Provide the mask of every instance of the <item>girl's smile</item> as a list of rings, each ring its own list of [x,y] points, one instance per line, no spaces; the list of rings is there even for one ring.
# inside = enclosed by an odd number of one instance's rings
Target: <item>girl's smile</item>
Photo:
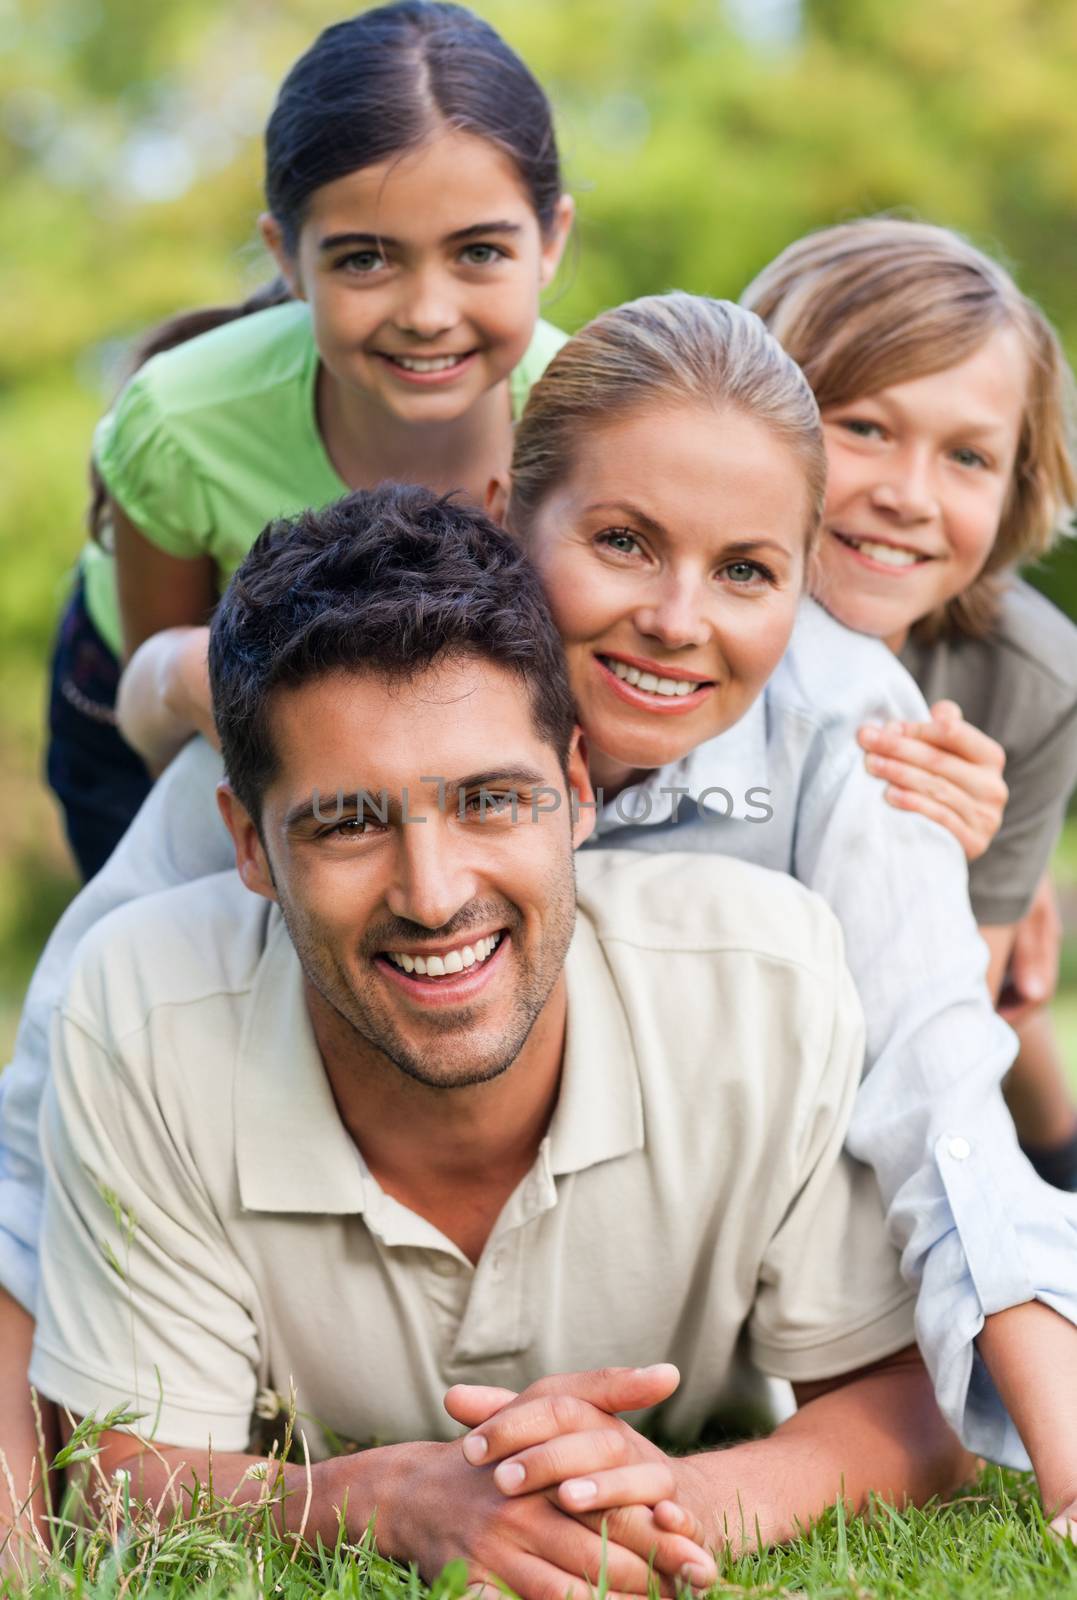
[[[809,506],[803,468],[791,449],[761,422],[732,409],[680,401],[676,406],[653,404],[582,438],[574,469],[540,506],[526,535],[565,644],[572,686],[591,757],[592,774],[611,795],[640,770],[664,766],[736,723],[755,699],[786,649],[801,590]]]

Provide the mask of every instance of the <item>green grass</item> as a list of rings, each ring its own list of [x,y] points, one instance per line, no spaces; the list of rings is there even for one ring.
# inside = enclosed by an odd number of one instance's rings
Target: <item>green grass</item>
[[[880,1503],[868,1519],[847,1519],[838,1508],[829,1512],[808,1534],[786,1547],[726,1561],[712,1595],[857,1600],[991,1600],[1001,1597],[1077,1598],[1077,1546],[1064,1546],[1046,1532],[1032,1485],[1021,1475],[988,1468],[970,1490],[945,1505],[901,1513]],[[122,1487],[116,1486],[112,1504],[92,1531],[73,1534],[28,1585],[11,1576],[0,1583],[0,1598],[29,1595],[35,1600],[123,1600],[127,1596],[159,1600],[182,1595],[187,1600],[304,1600],[315,1596],[336,1600],[453,1600],[464,1593],[466,1574],[457,1562],[429,1589],[413,1574],[379,1557],[367,1540],[352,1546],[341,1537],[334,1549],[311,1548],[278,1535],[261,1516],[240,1521],[233,1511],[220,1521],[210,1512],[165,1523],[138,1509],[125,1516]]]

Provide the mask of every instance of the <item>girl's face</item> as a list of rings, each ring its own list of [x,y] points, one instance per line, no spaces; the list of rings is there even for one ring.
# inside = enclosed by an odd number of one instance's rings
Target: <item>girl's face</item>
[[[994,332],[972,356],[952,368],[896,384],[855,402],[825,409],[823,417],[828,459],[828,485],[816,583],[819,598],[835,617],[853,629],[884,639],[895,650],[902,648],[911,625],[966,590],[980,573],[992,549],[1013,477],[1028,384],[1028,362],[1017,331],[1008,327]]]
[[[513,370],[528,348],[538,315],[540,290],[553,278],[571,222],[572,202],[563,196],[551,234],[544,236],[513,161],[486,139],[448,131],[416,149],[325,184],[311,196],[294,257],[287,252],[276,220],[263,217],[263,234],[294,293],[310,302],[315,338],[324,367],[345,390],[357,392],[400,420],[419,424],[455,421]]]
[[[566,648],[569,675],[597,780],[611,790],[640,770],[670,763],[737,722],[759,694],[789,642],[802,584],[808,503],[804,474],[797,457],[760,422],[734,410],[656,404],[583,438],[571,474],[541,505],[527,534],[528,549],[541,574]]]

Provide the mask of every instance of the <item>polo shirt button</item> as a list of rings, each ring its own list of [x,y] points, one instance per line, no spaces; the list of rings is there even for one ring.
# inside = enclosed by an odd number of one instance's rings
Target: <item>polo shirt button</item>
[[[441,1277],[450,1277],[456,1275],[460,1269],[460,1263],[453,1257],[445,1253],[438,1253],[433,1262],[433,1271]]]
[[[947,1146],[948,1153],[955,1161],[965,1161],[971,1153],[971,1145],[966,1138],[958,1136],[950,1139]]]

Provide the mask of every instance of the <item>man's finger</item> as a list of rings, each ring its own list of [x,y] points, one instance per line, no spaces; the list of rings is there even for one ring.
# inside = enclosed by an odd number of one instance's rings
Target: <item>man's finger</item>
[[[463,1454],[472,1466],[492,1466],[517,1453],[567,1435],[607,1432],[617,1435],[620,1425],[589,1403],[569,1394],[556,1394],[527,1399],[526,1392],[514,1404],[504,1408],[466,1437],[463,1442]]]
[[[669,1465],[658,1461],[633,1463],[604,1470],[594,1470],[586,1476],[569,1478],[559,1482],[557,1489],[558,1502],[565,1509],[575,1514],[632,1505],[654,1507],[657,1503],[673,1496],[676,1488]],[[670,1531],[685,1532],[680,1527]]]
[[[609,1538],[619,1546],[633,1551],[653,1565],[655,1572],[663,1577],[686,1583],[697,1589],[708,1589],[717,1579],[717,1567],[712,1553],[701,1543],[666,1531],[658,1526],[650,1509],[644,1506],[625,1506],[607,1511],[581,1514],[580,1520],[599,1533],[605,1525]]]
[[[612,1414],[649,1407],[665,1399],[674,1392],[680,1381],[679,1370],[672,1363],[660,1363],[642,1368],[612,1367],[551,1375],[538,1380],[521,1393],[521,1400],[551,1395],[570,1394]]]
[[[551,1376],[535,1382],[497,1413],[486,1428],[482,1422],[472,1425],[477,1429],[465,1440],[464,1457],[473,1465],[491,1464],[518,1448],[540,1443],[557,1433],[579,1431],[597,1425],[585,1413],[588,1405],[611,1417],[621,1412],[649,1408],[662,1402],[676,1389],[680,1374],[673,1364],[663,1363],[647,1368],[610,1368]],[[544,1407],[541,1424],[536,1428],[533,1418],[521,1426],[518,1415],[524,1408],[541,1403]],[[496,1445],[488,1436],[494,1426],[499,1429]],[[453,1400],[462,1386],[457,1385]]]
[[[517,1398],[517,1392],[493,1386],[459,1384],[451,1387],[443,1397],[443,1407],[454,1420],[470,1428],[485,1422],[505,1406]]]
[[[1069,1540],[1077,1545],[1077,1502],[1052,1520],[1049,1526],[1052,1532],[1064,1540]]]
[[[495,1484],[504,1495],[516,1495],[542,1490],[556,1485],[567,1479],[599,1474],[634,1458],[630,1429],[599,1428],[588,1431],[561,1433],[529,1448],[516,1449],[507,1459],[501,1460],[494,1473]],[[662,1468],[662,1486],[655,1498],[671,1496],[674,1490],[672,1474],[656,1457],[652,1464]],[[497,1439],[491,1439],[491,1450],[497,1449]]]

